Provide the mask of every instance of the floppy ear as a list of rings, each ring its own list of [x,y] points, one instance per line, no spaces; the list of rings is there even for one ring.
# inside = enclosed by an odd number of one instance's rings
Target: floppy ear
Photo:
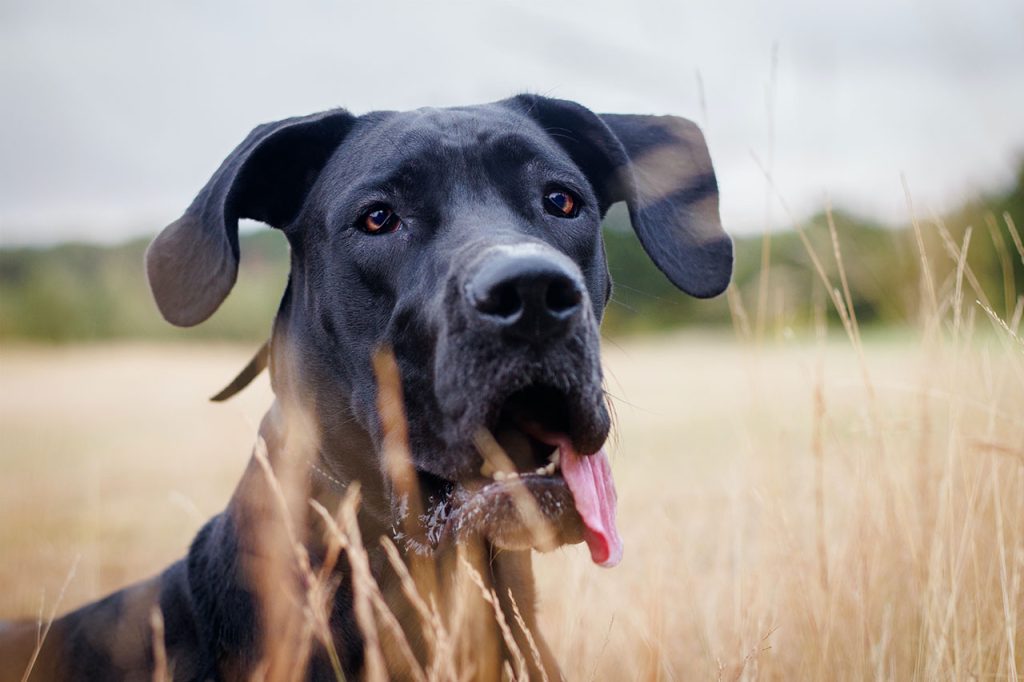
[[[259,126],[227,157],[182,216],[163,230],[148,247],[145,258],[147,276],[158,307],[165,319],[178,326],[191,326],[206,320],[228,295],[237,277],[239,257],[238,222],[239,218],[252,218],[281,229],[296,218],[306,196],[326,162],[351,127],[354,117],[345,110],[337,109],[308,116],[292,118]]]
[[[519,108],[537,121],[567,152],[588,176],[599,198],[602,216],[611,204],[621,200],[627,203],[632,226],[645,250],[658,268],[680,289],[696,297],[705,298],[721,294],[730,283],[733,261],[733,245],[720,223],[717,181],[705,140],[699,128],[689,120],[680,117],[619,114],[596,114],[574,102],[531,95],[522,95],[512,100]]]

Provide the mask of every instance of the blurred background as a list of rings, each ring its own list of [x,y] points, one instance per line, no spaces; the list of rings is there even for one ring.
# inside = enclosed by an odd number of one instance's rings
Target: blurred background
[[[821,233],[823,208],[831,201],[837,221],[857,235],[849,269],[862,322],[906,323],[908,303],[888,296],[916,276],[907,262],[908,190],[922,219],[945,218],[956,243],[968,223],[988,232],[987,216],[994,216],[1000,239],[1009,240],[1000,214],[1020,206],[1024,151],[1024,7],[1013,0],[992,0],[984,4],[871,0],[856,4],[730,1],[712,4],[587,2],[549,4],[522,2],[393,3],[307,2],[140,3],[59,0],[45,3],[6,1],[0,11],[0,296],[0,338],[51,341],[124,338],[257,339],[265,335],[286,272],[286,251],[278,235],[250,224],[240,288],[213,321],[194,331],[173,330],[159,320],[141,279],[140,255],[147,239],[180,214],[226,154],[258,123],[343,105],[355,112],[478,103],[525,91],[578,100],[596,111],[677,114],[696,120],[706,132],[721,187],[723,222],[739,240],[738,290],[787,315],[801,317],[812,280],[803,270],[803,249],[791,233],[796,225]],[[607,332],[729,320],[725,303],[695,304],[676,295],[640,256],[620,212],[609,218],[609,250],[618,289]],[[970,255],[984,290],[1002,308],[1009,306],[991,236],[976,240]],[[778,233],[771,250],[779,275],[766,293],[755,293],[765,230]]]
[[[244,227],[239,284],[214,318],[194,329],[175,329],[160,319],[145,283],[141,256],[150,237],[179,216],[227,153],[258,123],[339,106],[355,112],[478,103],[525,91],[576,100],[599,112],[668,113],[690,117],[704,128],[720,184],[723,222],[737,242],[735,284],[719,299],[697,302],[677,293],[646,259],[618,206],[603,226],[616,290],[603,327],[608,384],[618,416],[614,457],[628,559],[614,572],[596,572],[575,547],[539,559],[543,626],[572,679],[1017,679],[1024,668],[1024,294],[1024,5],[1017,0],[829,3],[735,0],[709,3],[589,2],[132,2],[7,0],[0,5],[0,444],[0,618],[67,609],[157,570],[182,554],[200,522],[223,507],[249,455],[258,419],[272,398],[265,379],[225,406],[206,403],[266,337],[287,276],[287,246],[280,234],[252,222]]]

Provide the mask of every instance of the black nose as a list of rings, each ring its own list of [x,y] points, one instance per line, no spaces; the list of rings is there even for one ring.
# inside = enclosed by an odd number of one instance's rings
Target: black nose
[[[489,257],[471,278],[467,286],[467,293],[474,310],[483,318],[502,327],[512,333],[527,339],[540,339],[566,331],[582,309],[583,287],[578,275],[554,257],[542,254],[519,254],[500,252]]]

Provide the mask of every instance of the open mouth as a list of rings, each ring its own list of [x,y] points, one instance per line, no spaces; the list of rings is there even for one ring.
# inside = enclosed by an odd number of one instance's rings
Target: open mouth
[[[564,393],[547,385],[532,385],[505,398],[486,426],[476,434],[475,443],[481,456],[479,473],[452,482],[420,471],[420,480],[426,504],[425,523],[428,539],[434,547],[481,537],[500,549],[527,549],[548,550],[561,545],[586,541],[594,562],[603,566],[614,566],[621,560],[623,547],[616,526],[616,495],[607,454],[603,446],[595,452],[583,452],[577,444],[582,440],[574,431],[572,405]]]

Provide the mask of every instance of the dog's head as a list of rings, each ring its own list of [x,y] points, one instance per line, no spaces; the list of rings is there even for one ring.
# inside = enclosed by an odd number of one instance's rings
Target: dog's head
[[[598,115],[575,103],[535,96],[522,96],[483,106],[354,115],[336,110],[259,126],[231,153],[185,213],[158,236],[147,253],[147,271],[158,306],[168,320],[184,327],[202,322],[216,310],[235,282],[239,258],[237,222],[247,216],[283,230],[293,252],[290,281],[275,323],[274,346],[286,346],[294,362],[271,367],[276,388],[307,400],[324,435],[355,419],[370,435],[378,449],[343,467],[357,477],[361,467],[379,469],[381,432],[372,357],[379,348],[391,347],[401,374],[412,460],[419,475],[433,535],[479,533],[501,547],[519,547],[531,544],[512,503],[512,488],[526,486],[564,543],[586,538],[597,563],[614,563],[622,549],[614,527],[614,493],[603,448],[610,426],[600,368],[598,326],[612,290],[599,226],[610,204],[626,201],[634,230],[655,264],[678,288],[700,298],[719,294],[728,286],[733,246],[719,224],[717,183],[704,139],[695,124],[674,116]],[[491,435],[508,457],[481,458],[481,437]]]

